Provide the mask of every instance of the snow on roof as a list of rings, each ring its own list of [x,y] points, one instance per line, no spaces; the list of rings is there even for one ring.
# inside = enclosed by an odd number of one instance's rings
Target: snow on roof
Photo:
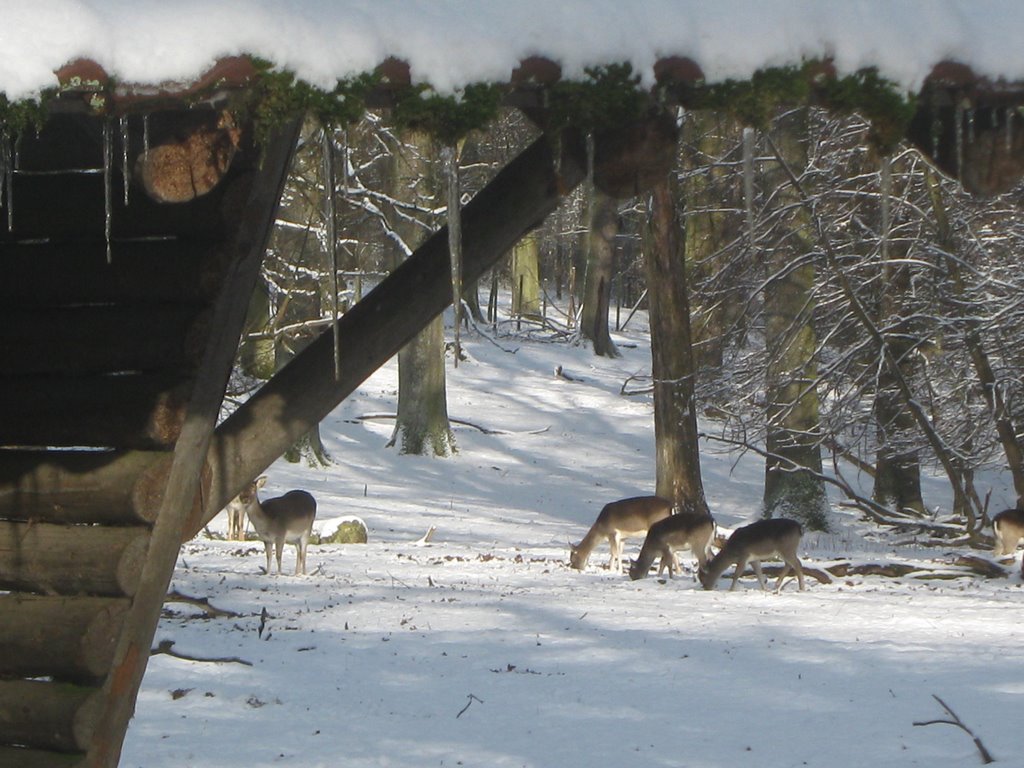
[[[947,59],[966,64],[980,77],[1024,81],[1024,2],[1013,0],[514,0],[174,0],[0,0],[0,90],[12,101],[37,97],[43,89],[57,86],[55,71],[76,58],[93,60],[121,83],[192,82],[223,58],[244,53],[262,58],[314,85],[330,90],[340,78],[372,71],[389,56],[409,62],[414,82],[428,82],[439,92],[452,93],[472,82],[505,82],[521,60],[538,55],[561,63],[563,78],[579,78],[585,67],[629,61],[647,84],[652,83],[654,62],[677,55],[697,62],[708,81],[747,77],[760,68],[800,63],[804,59],[831,59],[840,75],[871,66],[906,90],[916,92],[935,65]]]

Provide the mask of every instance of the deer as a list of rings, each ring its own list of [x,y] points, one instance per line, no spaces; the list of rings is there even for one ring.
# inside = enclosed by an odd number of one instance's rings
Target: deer
[[[316,513],[316,501],[311,494],[303,490],[291,490],[283,495],[260,502],[257,491],[265,485],[268,477],[262,476],[251,483],[235,500],[240,502],[253,525],[257,537],[264,542],[266,557],[266,573],[270,576],[272,549],[276,557],[278,575],[282,573],[282,556],[284,543],[295,543],[297,555],[296,575],[305,574],[306,551]]]
[[[763,590],[767,589],[760,563],[762,559],[777,555],[783,559],[785,565],[776,584],[775,591],[780,591],[784,579],[791,569],[796,573],[800,591],[805,589],[801,563],[796,554],[802,535],[802,527],[797,521],[785,518],[761,520],[736,529],[722,548],[699,573],[699,579],[705,590],[713,589],[724,570],[731,564],[736,564],[729,591],[734,589],[749,560]]]
[[[1000,512],[993,517],[992,524],[995,540],[994,555],[998,557],[1009,555],[1013,555],[1022,538],[1024,538],[1024,509],[1008,509]]]
[[[670,579],[680,569],[675,550],[689,547],[698,561],[700,569],[705,567],[708,561],[708,553],[715,530],[715,523],[711,516],[702,512],[682,511],[655,522],[649,529],[640,552],[639,558],[630,564],[629,575],[632,580],[645,578],[655,557],[660,557],[659,576],[667,565]]]
[[[621,571],[623,542],[627,538],[646,534],[652,524],[672,515],[672,502],[658,496],[642,496],[623,499],[608,503],[602,509],[584,538],[576,545],[570,544],[570,566],[581,571],[586,568],[592,550],[602,539],[607,538],[610,549],[609,569]]]
[[[232,540],[245,540],[245,531],[246,509],[251,505],[254,492],[254,486],[250,485],[229,502],[224,508],[228,521],[227,539]]]

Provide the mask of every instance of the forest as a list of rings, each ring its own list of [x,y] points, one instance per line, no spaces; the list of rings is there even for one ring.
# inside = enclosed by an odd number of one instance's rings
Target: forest
[[[477,285],[453,284],[463,298],[447,341],[439,318],[400,353],[400,388],[392,445],[401,452],[445,455],[457,449],[445,405],[445,364],[458,366],[460,328],[499,338],[513,334],[554,344],[586,344],[598,356],[619,354],[609,332],[627,327],[637,308],[650,311],[653,365],[622,382],[622,397],[654,392],[659,493],[685,505],[704,506],[697,451],[697,417],[703,439],[764,458],[764,515],[797,517],[813,530],[830,530],[829,487],[872,524],[948,544],[988,545],[992,490],[974,479],[986,471],[1006,472],[1018,498],[1024,493],[1024,472],[1017,426],[1022,417],[1020,367],[1019,189],[996,195],[968,194],[909,145],[882,146],[866,120],[804,107],[776,111],[759,129],[722,110],[679,110],[673,171],[652,192],[616,200],[588,181]],[[234,398],[244,397],[395,267],[467,200],[538,132],[521,113],[508,110],[484,130],[447,144],[434,134],[391,124],[387,113],[371,113],[343,130],[309,121],[303,132],[231,387]],[[1016,110],[1006,109],[987,127],[966,107],[956,112],[956,162],[985,153],[1007,155],[1021,138]],[[315,430],[289,452],[292,459],[329,463]],[[929,499],[922,490],[921,473],[941,477],[951,504]]]

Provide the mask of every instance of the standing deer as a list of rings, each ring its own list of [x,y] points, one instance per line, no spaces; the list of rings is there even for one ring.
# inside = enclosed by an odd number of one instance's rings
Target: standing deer
[[[282,555],[285,542],[295,544],[297,553],[296,574],[304,574],[307,547],[316,513],[316,501],[310,493],[300,490],[292,490],[281,496],[261,502],[258,496],[258,489],[263,487],[267,480],[266,476],[260,476],[235,499],[241,502],[252,523],[258,538],[264,542],[267,562],[266,573],[271,574],[272,545],[276,557],[278,574],[282,573]]]
[[[229,502],[224,508],[228,519],[228,526],[227,539],[232,540],[245,540],[245,531],[246,509],[251,505],[252,499],[255,494],[255,485],[250,485]]]
[[[774,555],[780,556],[785,564],[774,591],[779,591],[783,581],[790,569],[796,572],[800,591],[804,590],[802,566],[796,554],[802,535],[801,525],[795,520],[784,518],[773,518],[759,521],[736,529],[719,552],[698,575],[705,590],[713,589],[724,570],[731,564],[736,564],[730,588],[732,592],[748,561],[750,561],[763,591],[767,588],[760,565],[761,560]]]
[[[682,511],[654,523],[648,531],[638,559],[632,562],[629,571],[630,578],[634,580],[645,578],[655,557],[660,556],[659,575],[667,565],[670,579],[679,568],[679,564],[676,558],[676,550],[689,547],[698,561],[700,567],[704,568],[708,561],[708,553],[715,529],[714,520],[709,515],[692,511]]]
[[[670,501],[657,496],[644,496],[624,499],[608,503],[602,509],[586,535],[578,545],[570,545],[570,565],[577,570],[585,569],[592,551],[601,539],[607,538],[610,549],[609,569],[621,571],[622,565],[621,558],[623,542],[626,538],[644,535],[653,524],[672,515],[672,505]]]
[[[993,519],[992,524],[995,540],[994,556],[1013,555],[1024,534],[1024,510],[1018,509],[1007,509],[996,514]]]

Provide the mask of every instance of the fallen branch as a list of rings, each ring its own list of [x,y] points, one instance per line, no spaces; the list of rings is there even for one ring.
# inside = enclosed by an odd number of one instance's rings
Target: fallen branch
[[[173,650],[174,641],[168,640],[161,640],[156,648],[151,650],[151,657],[160,654],[164,654],[184,660],[197,662],[210,663],[236,663],[248,666],[252,666],[252,662],[236,657],[202,658],[180,653]]]
[[[490,429],[465,420],[449,417],[450,423],[473,428],[487,435],[533,434],[541,434],[548,431],[551,427],[546,427],[536,430],[529,431],[521,433],[515,433],[503,430]],[[397,414],[371,413],[354,417],[354,421],[373,420],[393,420],[397,419]]]
[[[468,710],[474,700],[479,702],[482,704],[484,702],[473,694],[469,694],[467,704],[460,710],[456,716],[456,720],[457,719]]]
[[[979,752],[984,764],[989,764],[995,761],[981,741],[970,728],[966,726],[955,712],[938,696],[933,693],[933,698],[945,709],[952,719],[941,719],[919,722],[913,722],[913,726],[925,726],[935,724],[947,724],[952,725],[961,729],[971,737]]]
[[[241,614],[218,608],[210,604],[208,597],[199,598],[186,595],[175,590],[166,594],[165,603],[175,602],[188,604],[198,608],[204,612],[207,616],[222,618],[239,618]]]

